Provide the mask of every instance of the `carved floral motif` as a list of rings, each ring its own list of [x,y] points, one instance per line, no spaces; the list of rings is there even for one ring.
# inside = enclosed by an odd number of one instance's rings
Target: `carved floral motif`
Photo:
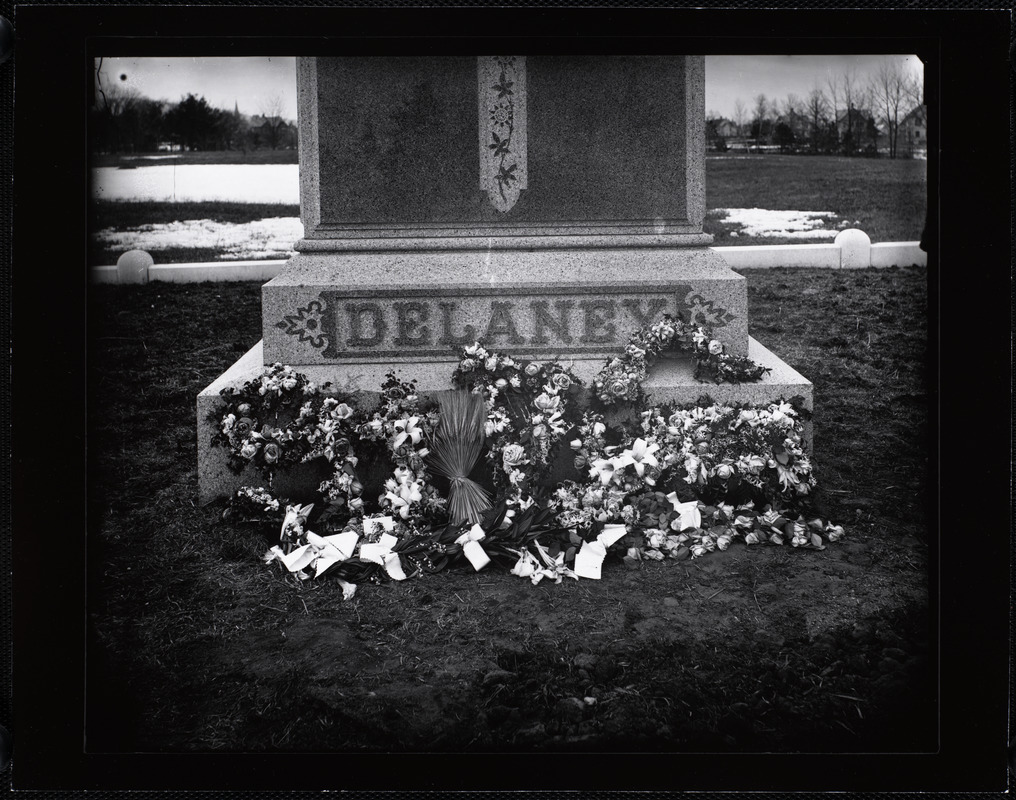
[[[522,189],[527,188],[526,109],[526,81],[525,58],[513,56],[478,57],[480,185],[498,211],[507,212],[515,205]]]

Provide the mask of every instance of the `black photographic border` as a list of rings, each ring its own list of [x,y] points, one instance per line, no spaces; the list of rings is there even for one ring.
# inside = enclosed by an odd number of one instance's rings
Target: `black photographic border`
[[[875,10],[749,9],[381,8],[25,5],[15,7],[16,53],[0,70],[14,77],[13,257],[8,269],[13,330],[11,503],[13,539],[13,767],[8,773],[13,789],[448,790],[719,791],[1003,791],[1007,782],[1010,548],[1011,504],[1004,505],[1012,457],[1001,420],[1010,421],[1011,255],[1009,171],[1011,76],[1008,54],[1011,18],[1007,13],[950,9]],[[939,523],[931,560],[932,610],[940,618],[940,750],[933,754],[637,754],[512,755],[88,754],[83,753],[85,606],[85,269],[87,166],[85,126],[90,59],[97,55],[276,55],[346,53],[468,53],[522,49],[528,52],[917,53],[928,58],[929,202],[931,225],[929,267],[930,362],[939,438],[932,456],[932,519]]]

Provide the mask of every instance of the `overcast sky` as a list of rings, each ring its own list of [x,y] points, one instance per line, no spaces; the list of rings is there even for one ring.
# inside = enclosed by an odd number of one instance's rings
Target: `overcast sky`
[[[285,118],[296,119],[295,57],[183,57],[179,58],[104,58],[99,75],[103,88],[113,84],[135,88],[150,98],[177,101],[189,93],[201,95],[213,106],[231,110],[237,105],[242,113],[251,115],[263,112],[276,97],[282,100]],[[738,97],[749,110],[754,97],[760,94],[782,100],[791,92],[803,99],[816,86],[825,90],[828,76],[840,77],[850,69],[863,79],[874,71],[884,56],[872,55],[842,56],[706,56],[706,111],[730,118]],[[908,72],[921,76],[922,64],[915,56],[888,56],[900,62]]]

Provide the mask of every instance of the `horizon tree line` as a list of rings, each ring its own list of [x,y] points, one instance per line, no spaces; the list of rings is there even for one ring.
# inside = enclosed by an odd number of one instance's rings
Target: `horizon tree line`
[[[176,102],[149,98],[135,88],[99,83],[95,88],[95,98],[89,110],[89,140],[91,152],[118,153],[152,152],[167,148],[183,150],[226,150],[291,149],[296,147],[296,126],[282,116],[283,102],[280,96],[269,97],[262,104],[259,114],[252,116],[241,114],[236,106],[232,112],[211,106],[203,96],[190,92]]]
[[[906,74],[898,61],[885,58],[871,75],[862,77],[854,70],[826,77],[824,87],[817,82],[805,98],[791,93],[781,100],[761,94],[755,96],[750,107],[739,98],[735,101],[732,119],[728,120],[712,112],[707,115],[706,126],[708,144],[713,150],[729,150],[731,138],[736,145],[774,147],[783,152],[822,154],[869,155],[887,154],[891,159],[910,154],[912,143],[899,141],[907,117],[915,111],[923,115],[923,85],[919,78]]]

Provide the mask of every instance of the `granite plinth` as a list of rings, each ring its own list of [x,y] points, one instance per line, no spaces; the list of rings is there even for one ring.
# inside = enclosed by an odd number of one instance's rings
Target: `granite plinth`
[[[748,356],[773,370],[762,381],[744,384],[711,384],[693,379],[691,359],[660,360],[644,385],[652,403],[692,404],[705,394],[720,403],[750,402],[758,404],[799,396],[803,397],[805,407],[812,409],[813,387],[809,381],[754,339],[749,339]],[[200,502],[228,496],[242,485],[265,486],[267,480],[250,466],[239,475],[229,471],[226,451],[209,443],[217,425],[209,416],[209,412],[221,407],[220,391],[227,386],[240,386],[261,372],[265,362],[260,341],[197,397],[198,485]],[[330,382],[337,391],[356,392],[356,404],[363,409],[372,408],[379,398],[378,390],[392,364],[302,365],[299,370],[320,385]],[[329,472],[324,462],[312,462],[290,471],[277,473],[273,486],[275,493],[293,498],[308,497]],[[421,393],[428,394],[448,390],[456,362],[452,359],[444,362],[428,362],[395,367],[401,379],[414,379]],[[576,358],[572,364],[573,371],[588,387],[603,365],[603,359]],[[813,440],[811,424],[805,423],[805,442],[810,452]]]
[[[264,286],[262,305],[265,359],[295,365],[426,362],[449,360],[456,348],[479,339],[490,348],[526,358],[604,358],[623,350],[631,334],[668,312],[694,323],[711,326],[731,354],[747,354],[747,302],[745,281],[708,248],[613,248],[533,251],[492,250],[468,251],[298,253],[281,274]]]

